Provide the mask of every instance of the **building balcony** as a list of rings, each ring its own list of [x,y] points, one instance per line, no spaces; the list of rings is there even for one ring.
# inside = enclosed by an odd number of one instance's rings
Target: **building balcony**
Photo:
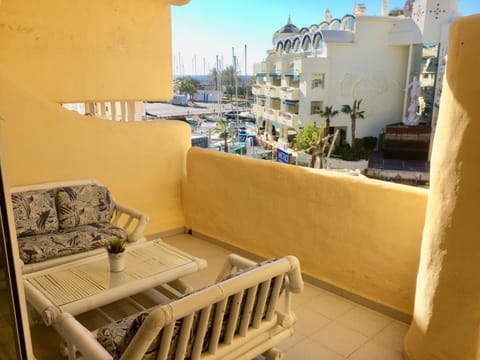
[[[298,88],[287,86],[280,88],[280,98],[286,100],[299,100],[300,91]]]
[[[262,116],[263,116],[264,112],[264,106],[259,105],[257,104],[253,104],[252,109],[253,114],[254,114],[257,119]]]
[[[252,94],[256,96],[264,96],[265,94],[265,85],[255,84],[253,85],[252,86]]]
[[[298,114],[294,114],[287,112],[280,112],[278,118],[278,122],[281,124],[289,127],[298,129],[300,124],[300,118]]]
[[[269,108],[270,109],[265,110],[263,114],[264,119],[266,119],[272,121],[278,121],[279,110],[277,110]]]
[[[254,74],[259,74],[260,76],[264,76],[264,75],[267,71],[267,66],[266,62],[261,62],[253,65],[253,70]]]
[[[297,322],[294,329],[295,345],[290,346],[290,341],[281,342],[279,346],[287,359],[309,359],[312,351],[325,355],[327,359],[346,359],[335,354],[337,353],[349,353],[354,350],[359,353],[367,352],[370,356],[384,360],[395,360],[401,358],[397,343],[401,345],[404,335],[408,329],[408,325],[337,295],[326,291],[318,286],[306,283],[304,291],[300,294],[293,296],[293,310],[297,318]],[[189,276],[188,283],[196,289],[208,286],[216,281],[215,275],[219,273],[225,260],[232,249],[207,240],[198,234],[191,235],[178,233],[163,238],[164,242],[191,254],[197,254],[208,261],[208,269],[197,275]],[[59,352],[60,337],[54,329],[39,325],[35,325],[32,332],[33,343],[37,359],[63,359]],[[357,341],[353,344],[348,341],[337,344],[330,351],[323,343],[335,343],[335,334],[322,337],[322,341],[310,341],[311,337],[318,332],[318,327],[309,324],[318,324],[323,326],[327,329],[331,327],[348,334],[352,333],[364,341]],[[119,301],[111,309],[110,314],[118,318],[130,315],[129,309],[132,305],[124,301]],[[98,312],[92,312],[83,316],[85,322],[97,323],[98,319]],[[379,349],[371,350],[371,343],[377,339],[387,338],[390,342],[384,342]],[[236,252],[247,257],[252,257],[252,254],[246,253],[237,248]],[[363,335],[358,330],[366,329],[372,330]],[[149,302],[145,305],[154,306],[154,302]],[[254,359],[262,359],[262,356]]]
[[[280,96],[280,88],[279,86],[267,85],[265,88],[265,96],[275,98],[279,98]]]

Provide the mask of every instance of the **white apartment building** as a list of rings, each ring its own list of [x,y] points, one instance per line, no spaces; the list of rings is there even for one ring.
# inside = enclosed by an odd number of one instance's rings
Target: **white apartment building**
[[[407,1],[404,8],[405,16],[388,16],[388,1],[384,0],[381,16],[367,16],[364,4],[356,5],[352,14],[336,19],[326,10],[324,21],[307,27],[297,28],[289,19],[287,24],[278,30],[273,37],[273,49],[268,50],[264,61],[253,66],[257,79],[252,91],[255,96],[254,112],[259,126],[265,126],[265,135],[269,140],[277,138],[272,136],[272,127],[276,129],[279,145],[285,147],[288,142],[288,135],[302,127],[313,123],[320,124],[324,121],[317,112],[332,104],[334,109],[340,110],[343,104],[352,104],[354,100],[363,99],[361,109],[365,111],[365,119],[357,120],[356,137],[378,136],[387,124],[400,123],[404,117],[410,101],[408,87],[415,75],[419,79],[422,72],[422,50],[426,44],[437,47],[438,66],[435,78],[434,108],[427,121],[434,128],[437,115],[448,35],[449,24],[459,15],[457,11],[457,0],[437,0]],[[340,127],[347,141],[351,138],[350,118],[341,112],[332,119],[330,132]]]

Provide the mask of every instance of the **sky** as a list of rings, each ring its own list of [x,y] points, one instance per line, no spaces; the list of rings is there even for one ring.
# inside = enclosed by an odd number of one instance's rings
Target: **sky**
[[[319,23],[324,20],[324,12],[328,8],[334,18],[342,18],[345,14],[351,14],[355,0],[192,0],[185,6],[172,6],[172,45],[174,73],[182,75],[193,74],[203,75],[208,74],[210,70],[216,66],[217,56],[219,63],[225,67],[233,64],[233,54],[235,54],[240,73],[245,75],[245,66],[248,74],[253,74],[253,64],[260,62],[266,57],[266,51],[273,48],[272,39],[273,33],[287,23],[289,15],[293,24],[300,28]],[[468,15],[480,13],[480,0],[458,0],[458,10],[463,15]],[[367,15],[380,15],[382,6],[382,0],[360,0],[356,2],[366,4],[367,10]],[[403,8],[406,0],[389,0],[389,9],[398,8]]]

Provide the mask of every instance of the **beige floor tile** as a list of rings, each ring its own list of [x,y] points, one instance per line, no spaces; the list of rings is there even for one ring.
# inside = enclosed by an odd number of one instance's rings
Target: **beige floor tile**
[[[319,330],[329,324],[332,320],[329,319],[321,314],[313,312],[306,308],[300,308],[293,310],[297,318],[297,322],[295,325],[294,331],[300,334],[305,335],[309,335]]]
[[[403,351],[403,344],[404,338],[408,330],[408,325],[397,320],[393,320],[392,322],[373,338],[373,340],[387,347],[400,352]]]
[[[325,347],[317,342],[310,339],[306,338],[284,352],[285,356],[285,360],[345,360],[346,358]]]
[[[353,308],[347,312],[336,319],[336,322],[351,329],[359,332],[369,337],[371,337],[377,334],[388,325],[394,321],[392,319],[362,306],[357,305]]]
[[[205,240],[195,238],[190,235],[186,234],[181,234],[172,236],[163,239],[163,241],[180,249],[198,257],[213,257],[217,255],[227,255],[231,252],[223,248]]]
[[[308,337],[317,342],[343,356],[346,357],[358,349],[362,345],[368,341],[368,337],[360,333],[333,322]]]
[[[296,309],[300,307],[306,303],[312,300],[325,292],[324,290],[312,285],[305,283],[304,290],[299,294],[292,297],[292,309]]]
[[[302,305],[302,308],[307,308],[312,311],[320,313],[330,319],[335,319],[344,314],[351,309],[356,306],[354,303],[341,297],[331,293],[325,291],[317,297],[315,297],[315,302],[311,301],[307,303]]]
[[[362,346],[356,351],[347,358],[350,360],[404,360],[401,352],[385,347],[377,342],[372,340]]]
[[[306,338],[306,336],[301,334],[297,331],[295,326],[293,335],[283,341],[277,345],[275,347],[283,351],[284,352],[286,351],[298,343]]]
[[[350,301],[307,283],[304,292],[298,295],[294,294],[292,298],[292,307],[297,317],[297,323],[294,328],[294,334],[276,346],[285,352],[285,360],[346,360],[348,354],[351,360],[394,360],[401,359],[400,354],[404,337],[408,327],[404,324],[363,308]],[[229,251],[207,241],[198,239],[186,234],[180,234],[163,239],[168,243],[196,256],[204,258],[208,261],[208,267],[203,271],[189,276],[183,279],[196,288],[213,283],[224,262]],[[38,360],[56,360],[64,359],[59,352],[60,336],[52,329],[41,325],[32,326],[34,350]],[[104,324],[106,321],[93,312],[78,317],[82,322],[87,324],[92,329]],[[117,317],[132,310],[128,305],[116,304],[105,308],[110,315]],[[373,340],[368,341],[367,334],[375,334]],[[148,299],[141,298],[143,305],[143,299],[148,304]],[[388,322],[381,328],[384,321]]]

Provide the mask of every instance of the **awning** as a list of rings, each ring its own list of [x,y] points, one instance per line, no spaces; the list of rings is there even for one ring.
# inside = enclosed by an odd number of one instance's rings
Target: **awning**
[[[258,72],[260,73],[256,73],[255,76],[258,77],[263,77],[267,74],[263,72]]]
[[[281,73],[269,73],[269,76],[272,77],[281,77]]]
[[[297,103],[300,101],[296,100],[284,100],[283,103],[287,105],[295,106],[299,104]]]
[[[288,73],[283,76],[288,77],[298,77],[301,75],[297,73]]]

